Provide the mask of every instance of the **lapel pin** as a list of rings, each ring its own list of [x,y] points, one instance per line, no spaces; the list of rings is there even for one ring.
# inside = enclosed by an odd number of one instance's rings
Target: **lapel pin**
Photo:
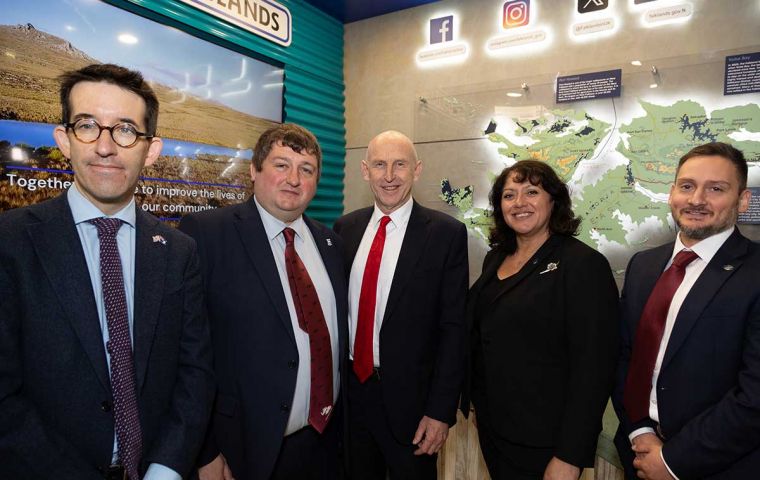
[[[729,264],[727,264],[723,266],[723,269],[726,271],[732,271],[734,268],[734,266]]]
[[[162,235],[153,235],[152,238],[153,243],[162,243],[160,244],[165,245],[168,243]]]
[[[539,272],[539,274],[542,274],[556,270],[558,268],[559,262],[550,262],[552,263],[548,263],[546,269],[543,271]]]
[[[327,237],[326,242],[328,246],[332,246],[332,241],[329,237],[328,239]]]

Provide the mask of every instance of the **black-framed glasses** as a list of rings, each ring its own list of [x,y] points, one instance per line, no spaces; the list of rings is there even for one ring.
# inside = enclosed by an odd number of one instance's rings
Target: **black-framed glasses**
[[[119,123],[109,127],[105,126],[101,126],[98,122],[90,118],[82,118],[75,122],[65,123],[64,125],[67,129],[71,129],[78,140],[84,143],[92,143],[98,140],[103,131],[107,130],[115,143],[121,147],[128,148],[132,146],[142,137],[149,139],[154,137],[143,132],[139,132],[134,125],[127,123]]]

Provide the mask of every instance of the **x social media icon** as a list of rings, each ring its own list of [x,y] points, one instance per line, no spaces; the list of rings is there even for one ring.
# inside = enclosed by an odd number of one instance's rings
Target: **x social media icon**
[[[430,44],[434,44],[446,42],[453,40],[453,16],[447,16],[436,18],[430,20]]]
[[[578,13],[582,14],[605,9],[609,6],[609,0],[578,0]]]

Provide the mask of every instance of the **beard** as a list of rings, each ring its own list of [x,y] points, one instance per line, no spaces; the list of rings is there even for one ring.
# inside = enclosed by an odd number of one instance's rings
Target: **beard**
[[[738,218],[738,212],[735,208],[725,219],[723,222],[707,225],[700,227],[689,227],[682,224],[680,220],[680,215],[675,221],[681,233],[686,237],[691,239],[700,241],[724,231],[734,226]]]

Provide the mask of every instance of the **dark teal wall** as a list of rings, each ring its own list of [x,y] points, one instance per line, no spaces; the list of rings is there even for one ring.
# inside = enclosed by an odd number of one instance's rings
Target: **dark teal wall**
[[[317,193],[307,212],[310,216],[330,225],[343,212],[343,188],[345,157],[345,135],[343,57],[343,24],[301,0],[278,0],[290,10],[292,21],[292,43],[287,47],[282,47],[176,0],[105,0],[113,4],[141,15],[181,28],[205,39],[213,41],[267,61],[273,61],[284,66],[284,121],[297,123],[311,130],[317,137],[323,150],[323,170]]]

